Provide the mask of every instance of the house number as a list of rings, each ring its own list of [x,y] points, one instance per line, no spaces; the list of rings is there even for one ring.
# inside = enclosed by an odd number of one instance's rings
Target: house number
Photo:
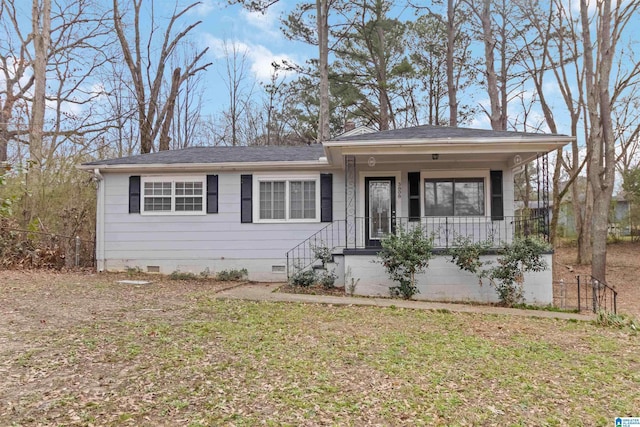
[[[400,199],[402,194],[402,186],[400,182],[397,185],[397,198]]]

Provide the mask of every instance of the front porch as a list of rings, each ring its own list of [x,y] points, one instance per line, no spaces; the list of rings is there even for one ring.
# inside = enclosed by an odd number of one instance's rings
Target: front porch
[[[498,249],[515,238],[529,236],[547,240],[548,234],[547,217],[503,217],[500,221],[489,218],[432,217],[410,218],[394,218],[391,226],[392,232],[419,226],[424,230],[425,235],[433,238],[434,255],[426,274],[419,276],[417,299],[445,301],[470,301],[491,303],[498,301],[495,291],[486,283],[481,287],[476,276],[462,271],[450,261],[447,250],[460,244],[458,238],[463,237],[473,243],[490,242],[494,252],[483,257],[483,261],[496,261]],[[300,270],[317,267],[321,264],[316,255],[319,249],[332,252],[332,260],[325,268],[336,274],[336,286],[348,284],[351,279],[360,281],[355,294],[366,296],[389,296],[389,287],[393,285],[381,264],[377,262],[377,254],[380,249],[379,240],[367,239],[366,227],[376,223],[369,217],[356,217],[353,223],[343,220],[337,220],[326,226],[287,253],[287,271],[288,277]],[[550,304],[553,299],[552,284],[551,253],[544,257],[550,267],[547,271],[527,275],[527,288],[525,298],[529,303]]]
[[[380,263],[376,263],[376,256],[384,236],[420,226],[427,237],[432,238],[435,257],[418,285],[420,292],[416,297],[433,300],[490,302],[495,300],[495,292],[487,286],[481,288],[476,277],[460,271],[458,267],[448,261],[447,250],[464,242],[488,242],[494,250],[513,242],[516,237],[535,236],[548,241],[548,215],[521,217],[514,212],[514,178],[528,161],[540,161],[541,184],[538,189],[544,203],[548,202],[547,153],[564,145],[569,140],[562,136],[422,126],[415,128],[336,138],[323,144],[328,163],[342,166],[342,170],[334,174],[344,186],[344,198],[334,205],[334,222],[324,227],[287,253],[287,270],[289,277],[296,271],[311,267],[317,260],[315,253],[318,247],[332,253],[333,267],[342,285],[347,275],[361,282],[356,293],[364,295],[388,295],[389,280]],[[543,304],[552,303],[551,259],[548,270],[532,278],[531,292],[525,291],[528,302]]]

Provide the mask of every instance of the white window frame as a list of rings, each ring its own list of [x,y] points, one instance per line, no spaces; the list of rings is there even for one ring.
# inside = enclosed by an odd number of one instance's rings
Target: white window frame
[[[140,201],[140,211],[141,215],[158,216],[166,215],[183,216],[206,215],[207,189],[206,177],[197,175],[199,176],[145,176],[141,177]],[[178,182],[197,182],[202,183],[202,210],[198,211],[176,211],[175,208],[176,197],[186,197],[184,196],[176,196],[175,185]],[[145,211],[145,197],[159,197],[157,196],[145,196],[144,191],[145,183],[171,183],[171,211]],[[193,196],[185,196],[189,197]]]
[[[484,215],[468,216],[449,216],[451,218],[464,220],[470,218],[485,218],[490,217],[490,204],[491,200],[490,187],[490,169],[470,169],[468,170],[460,170],[456,171],[442,170],[433,171],[435,170],[421,171],[420,184],[420,200],[421,218],[426,217],[425,213],[425,188],[424,183],[426,179],[436,180],[473,178],[483,179],[484,183]]]
[[[279,174],[262,174],[253,176],[253,223],[320,223],[320,174],[297,174],[293,175]],[[272,182],[274,181],[285,181],[285,218],[281,219],[264,219],[260,218],[260,182]],[[311,181],[315,182],[315,218],[290,218],[290,183],[293,181]]]

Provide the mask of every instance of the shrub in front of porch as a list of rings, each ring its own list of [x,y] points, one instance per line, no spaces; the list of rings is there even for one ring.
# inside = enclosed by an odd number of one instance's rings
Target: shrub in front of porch
[[[425,232],[420,226],[408,231],[401,229],[398,233],[385,236],[381,241],[382,250],[377,254],[379,259],[391,279],[399,284],[389,288],[392,296],[400,296],[405,299],[410,299],[418,292],[415,275],[422,272],[428,267],[429,261],[433,255],[433,237],[427,237]]]
[[[480,257],[488,252],[490,246],[489,242],[478,242],[474,243],[467,239],[462,238],[456,240],[456,247],[449,250],[450,260],[462,270],[467,271],[477,276],[482,284],[482,278],[488,278],[497,293],[501,303],[506,306],[513,306],[524,302],[524,278],[526,272],[538,272],[546,270],[548,266],[542,255],[550,250],[550,246],[545,242],[531,237],[515,239],[511,244],[505,244],[499,251],[500,255],[497,260],[497,264],[489,267],[489,263],[480,262]]]

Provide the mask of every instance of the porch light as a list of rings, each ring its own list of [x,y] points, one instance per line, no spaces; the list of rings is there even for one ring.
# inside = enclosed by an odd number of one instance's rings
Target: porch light
[[[439,158],[439,154],[432,154],[432,160],[438,160]]]

